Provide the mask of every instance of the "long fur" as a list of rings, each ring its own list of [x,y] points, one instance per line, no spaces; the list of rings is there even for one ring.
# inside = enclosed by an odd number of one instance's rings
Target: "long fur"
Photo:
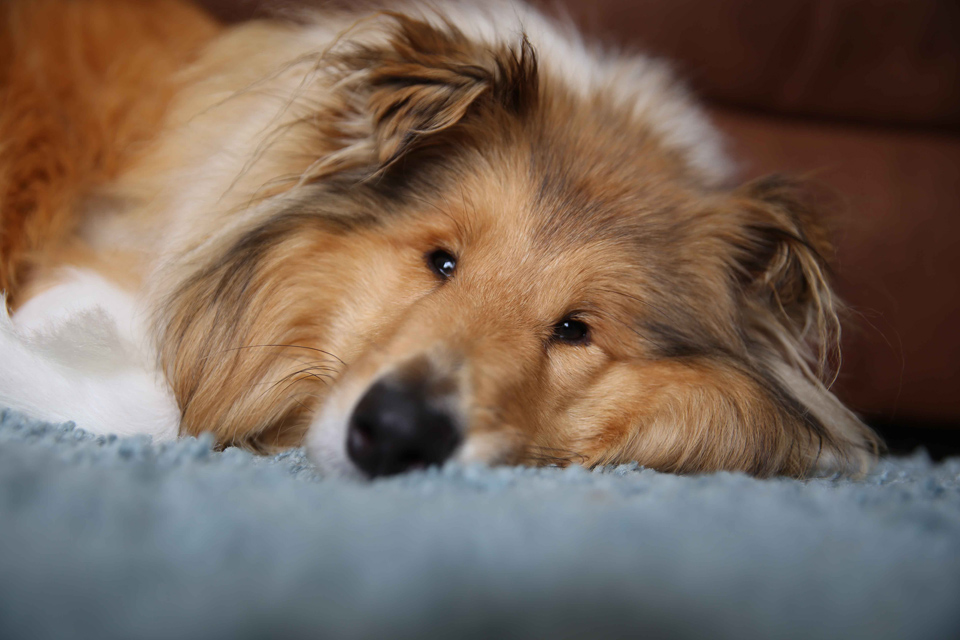
[[[879,449],[879,440],[828,390],[838,362],[838,304],[827,279],[829,246],[816,214],[795,183],[775,177],[734,188],[715,132],[665,66],[645,57],[602,52],[519,3],[410,5],[388,12],[312,14],[299,22],[255,22],[222,31],[198,11],[171,1],[65,3],[64,24],[47,18],[60,2],[12,2],[3,8],[4,69],[0,118],[0,280],[15,314],[4,326],[0,351],[19,354],[0,381],[7,389],[43,338],[26,332],[25,305],[64,284],[65,265],[129,297],[127,361],[146,388],[157,367],[165,383],[144,392],[161,408],[167,392],[176,402],[179,433],[213,432],[219,442],[265,451],[304,444],[324,468],[355,474],[344,448],[350,416],[365,391],[378,381],[416,378],[443,392],[434,399],[455,416],[465,438],[455,457],[492,463],[605,463],[635,460],[654,468],[682,473],[726,469],[761,475],[864,471]],[[552,338],[553,325],[571,316],[590,326],[589,341],[563,345]],[[456,276],[440,283],[423,259],[438,248],[459,257]],[[88,68],[62,62],[63,47],[95,47]],[[142,32],[159,11],[169,16],[163,27]],[[88,336],[91,304],[78,312]],[[41,322],[49,335],[72,335],[50,324]],[[98,67],[97,58],[130,62]],[[117,398],[106,404],[125,416]]]

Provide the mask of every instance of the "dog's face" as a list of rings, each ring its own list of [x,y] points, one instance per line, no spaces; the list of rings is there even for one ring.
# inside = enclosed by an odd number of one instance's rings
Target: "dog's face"
[[[261,205],[262,215],[173,295],[165,362],[188,424],[222,429],[221,438],[265,448],[305,441],[313,457],[327,469],[376,477],[454,459],[492,463],[609,463],[631,461],[670,471],[741,470],[757,474],[810,472],[820,459],[855,459],[870,442],[867,433],[810,374],[803,353],[829,339],[832,309],[817,250],[825,244],[790,187],[772,180],[729,192],[716,188],[626,104],[619,86],[584,96],[539,70],[531,45],[497,49],[470,42],[455,30],[397,17],[395,33],[379,46],[365,45],[340,59],[347,79],[326,107],[317,155],[335,158],[296,186]]]

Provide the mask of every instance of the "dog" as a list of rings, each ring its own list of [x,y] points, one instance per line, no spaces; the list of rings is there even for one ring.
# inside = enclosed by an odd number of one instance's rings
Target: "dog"
[[[669,473],[736,471],[758,476],[864,472],[878,453],[881,441],[830,392],[839,339],[839,303],[827,279],[828,238],[800,186],[776,176],[735,186],[717,132],[665,64],[644,56],[605,51],[523,4],[407,4],[354,13],[327,11],[225,27],[180,0],[21,0],[2,7],[0,97],[0,281],[8,308],[0,333],[0,403],[44,420],[67,421],[94,432],[145,433],[161,439],[212,431],[217,444],[266,453],[303,445],[324,473],[373,478],[455,461],[515,465],[635,463]]]

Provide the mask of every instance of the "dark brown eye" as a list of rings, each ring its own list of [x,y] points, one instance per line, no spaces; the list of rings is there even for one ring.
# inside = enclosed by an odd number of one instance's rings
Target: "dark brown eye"
[[[556,324],[553,330],[553,339],[562,342],[569,344],[587,344],[589,341],[589,329],[588,325],[581,321],[568,317]]]
[[[434,273],[444,279],[451,277],[455,271],[457,262],[455,257],[447,251],[438,249],[427,254],[427,264]]]

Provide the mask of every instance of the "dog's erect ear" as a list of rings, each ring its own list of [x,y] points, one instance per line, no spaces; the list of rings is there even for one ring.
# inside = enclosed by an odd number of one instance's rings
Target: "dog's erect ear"
[[[528,108],[537,98],[537,65],[535,53],[524,36],[514,46],[485,44],[472,40],[450,23],[438,26],[400,14],[389,12],[382,15],[387,21],[386,31],[373,38],[364,38],[362,44],[349,43],[335,55],[338,71],[334,94],[339,97],[332,124],[337,129],[328,133],[352,147],[364,146],[380,169],[388,167],[409,151],[436,140],[436,135],[463,122],[467,115],[490,106],[518,113]]]

